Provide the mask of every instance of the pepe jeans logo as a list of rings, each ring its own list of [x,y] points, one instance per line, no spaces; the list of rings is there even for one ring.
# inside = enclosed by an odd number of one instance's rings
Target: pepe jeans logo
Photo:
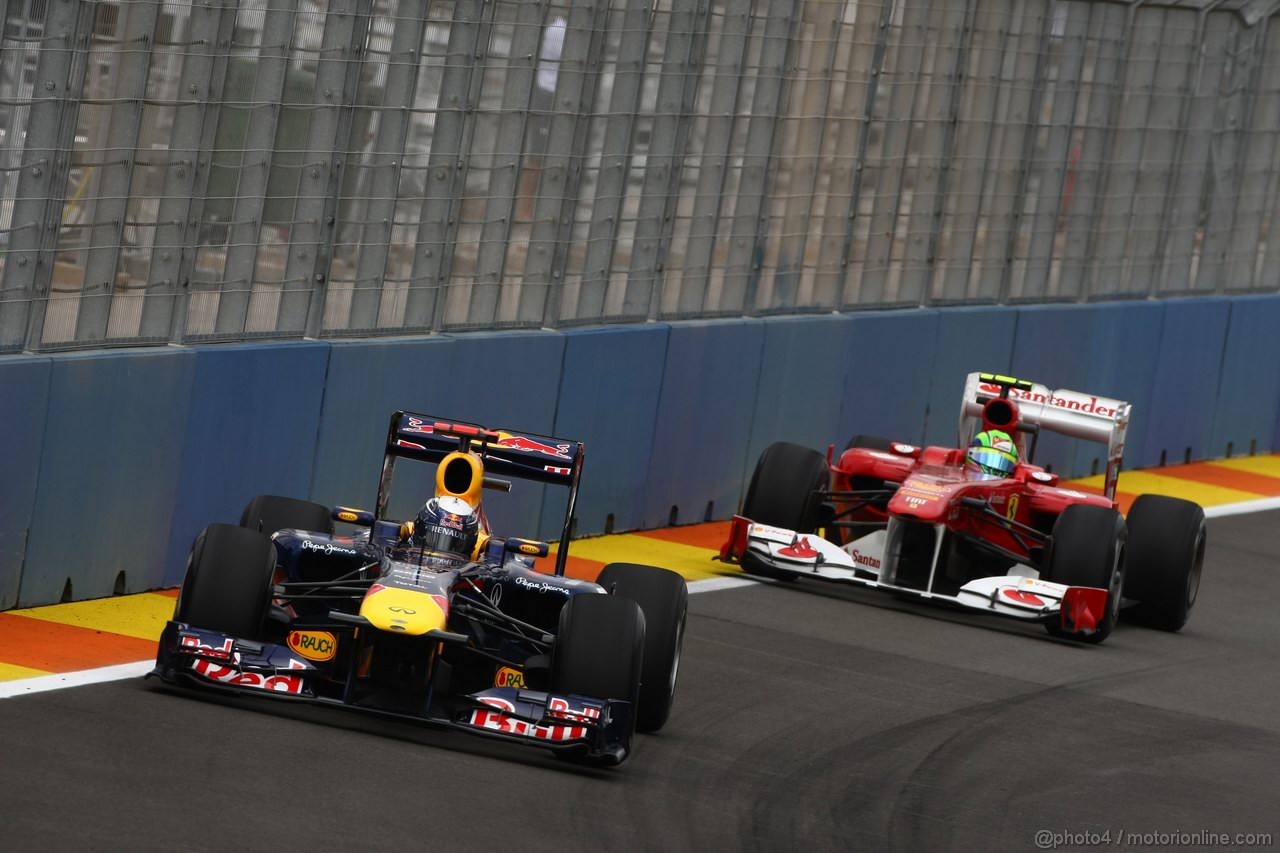
[[[302,544],[302,550],[311,551],[322,553],[326,555],[339,554],[351,556],[355,556],[357,552],[353,549],[342,548],[328,543],[316,543],[310,540],[304,540]]]
[[[554,592],[569,596],[569,590],[543,582],[531,581],[523,577],[517,576],[513,581],[518,585],[533,591],[537,591],[541,593]]]

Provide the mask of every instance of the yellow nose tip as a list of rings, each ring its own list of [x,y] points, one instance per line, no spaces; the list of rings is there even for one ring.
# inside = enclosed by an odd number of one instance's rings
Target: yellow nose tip
[[[408,635],[422,635],[434,629],[444,630],[447,622],[447,616],[440,603],[432,595],[421,591],[382,587],[370,591],[363,600],[359,613],[379,630]]]

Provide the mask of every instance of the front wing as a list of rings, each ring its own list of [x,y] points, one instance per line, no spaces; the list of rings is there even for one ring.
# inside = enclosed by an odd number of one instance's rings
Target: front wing
[[[1042,623],[1057,620],[1065,632],[1086,635],[1091,634],[1106,611],[1108,591],[1089,587],[1071,587],[1016,572],[1035,572],[1027,566],[1015,566],[1009,575],[984,577],[967,582],[953,595],[894,584],[885,573],[885,531],[879,531],[840,547],[815,534],[805,534],[753,522],[740,516],[734,516],[729,539],[719,552],[721,561],[740,564],[747,572],[755,570],[767,576],[807,577],[889,591],[1011,618]]]
[[[341,707],[534,746],[567,751],[608,764],[620,764],[629,754],[633,710],[629,701],[556,694],[513,687],[495,687],[440,702],[430,691],[420,713],[408,713],[319,694],[315,687],[317,680],[329,677],[310,662],[294,654],[286,645],[254,643],[170,620],[161,635],[155,668],[147,674],[172,684]]]

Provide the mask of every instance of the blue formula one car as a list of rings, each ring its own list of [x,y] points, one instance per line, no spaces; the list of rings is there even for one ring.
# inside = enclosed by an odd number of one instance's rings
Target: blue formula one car
[[[632,753],[633,732],[655,732],[667,722],[674,696],[687,610],[687,588],[683,577],[667,569],[624,563],[609,564],[595,582],[565,577],[569,532],[583,464],[582,443],[431,418],[400,411],[390,421],[376,506],[373,512],[260,495],[246,506],[240,525],[212,524],[196,537],[175,612],[161,635],[154,675],[170,683],[351,708],[551,749],[562,758],[600,765],[618,765]],[[494,536],[479,500],[482,487],[510,491],[513,483],[502,476],[564,486],[570,491],[553,575],[535,570],[535,561],[550,554],[547,542]],[[385,518],[395,463],[404,458],[435,464],[435,495],[412,520]],[[334,535],[335,520],[353,526],[353,535]]]

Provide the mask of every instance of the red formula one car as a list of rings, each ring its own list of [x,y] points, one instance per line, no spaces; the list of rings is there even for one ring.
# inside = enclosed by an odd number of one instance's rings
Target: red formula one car
[[[763,452],[720,557],[758,575],[782,579],[808,577],[855,584],[1043,624],[1051,634],[1098,644],[1110,634],[1124,606],[1127,619],[1170,632],[1182,628],[1197,596],[1206,542],[1204,511],[1196,503],[1158,495],[1141,495],[1123,518],[1114,500],[1130,412],[1127,402],[1042,386],[1003,376],[973,373],[967,377],[960,420],[961,448],[921,447],[862,436],[855,437],[838,459],[792,443],[776,443]],[[1108,445],[1104,495],[1089,494],[1060,486],[1058,476],[1031,463],[1041,429]],[[995,474],[972,461],[986,452],[1009,459],[1008,470]],[[969,446],[994,434],[1002,449]]]

